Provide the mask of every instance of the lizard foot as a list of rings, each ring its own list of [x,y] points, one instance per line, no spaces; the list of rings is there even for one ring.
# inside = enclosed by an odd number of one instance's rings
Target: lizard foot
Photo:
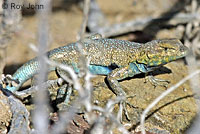
[[[159,86],[167,87],[170,82],[169,80],[160,79],[153,77],[155,76],[149,75],[148,78],[148,80],[154,87]]]
[[[63,103],[59,104],[58,106],[59,110],[63,110],[67,109],[69,105],[70,99],[72,93],[73,87],[72,89],[72,85],[69,85],[65,84],[59,88],[58,91],[56,99],[61,100],[59,99],[64,100]]]
[[[126,98],[120,101],[120,106],[122,106],[123,110],[125,116],[128,121],[131,121],[131,119],[128,112],[127,107],[134,108],[136,108],[134,105],[130,104],[128,100],[126,99],[135,97],[135,95],[133,96],[124,97]],[[122,123],[122,111],[120,114],[120,120]]]
[[[2,78],[0,83],[2,84],[5,89],[6,87],[9,91],[13,91],[17,89],[15,88],[19,86],[19,81],[14,79],[13,79],[12,75],[8,75],[10,74],[6,75],[2,74],[2,77],[0,78]]]

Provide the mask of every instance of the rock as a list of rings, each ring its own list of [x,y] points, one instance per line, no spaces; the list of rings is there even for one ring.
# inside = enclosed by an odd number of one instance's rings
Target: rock
[[[11,120],[12,114],[9,106],[8,99],[2,92],[1,90],[0,93],[0,133],[2,134],[6,134],[7,132],[7,128],[9,125]]]

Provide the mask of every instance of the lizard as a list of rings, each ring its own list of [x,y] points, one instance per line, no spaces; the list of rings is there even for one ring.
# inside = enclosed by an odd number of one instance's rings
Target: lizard
[[[139,43],[123,40],[112,39],[104,38],[99,34],[94,34],[93,36],[87,37],[80,42],[83,44],[82,51],[86,53],[86,58],[89,62],[88,68],[91,73],[97,75],[106,75],[107,80],[109,85],[111,89],[117,96],[127,97],[125,92],[118,81],[122,80],[126,78],[136,76],[134,75],[144,73],[146,74],[155,70],[161,66],[181,58],[187,55],[189,49],[181,43],[181,41],[177,39],[165,39],[155,40],[145,43]],[[78,42],[57,48],[47,52],[47,56],[50,60],[58,62],[72,67],[76,73],[79,73],[78,62],[81,55],[78,46]],[[12,79],[18,83],[17,86],[8,85],[6,88],[12,92],[17,91],[26,81],[34,76],[39,70],[39,63],[37,57],[24,64],[13,74]],[[56,67],[50,67],[50,71],[56,70]]]

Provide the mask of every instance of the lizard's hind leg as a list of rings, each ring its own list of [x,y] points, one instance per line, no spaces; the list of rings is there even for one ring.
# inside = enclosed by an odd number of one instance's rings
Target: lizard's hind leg
[[[69,106],[70,98],[72,94],[72,91],[73,89],[71,85],[69,85],[65,84],[61,86],[58,90],[56,98],[58,100],[62,100],[62,103],[58,106],[60,110],[64,110]]]
[[[73,85],[65,81],[64,84],[62,85],[61,86],[58,90],[57,92],[57,96],[56,99],[58,100],[62,100],[63,103],[61,105],[59,109],[63,110],[64,109],[65,109],[69,106],[70,98],[72,94],[73,89]],[[60,77],[63,79],[64,76],[66,81],[66,77],[68,79],[70,79],[68,76],[70,75],[65,71],[58,68],[56,68],[56,72],[59,78]]]

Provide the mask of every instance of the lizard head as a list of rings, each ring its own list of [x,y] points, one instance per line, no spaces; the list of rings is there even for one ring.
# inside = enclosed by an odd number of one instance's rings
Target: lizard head
[[[189,49],[180,42],[180,40],[176,39],[164,39],[160,40],[156,40],[149,42],[145,43],[142,48],[139,55],[140,55],[137,60],[137,62],[145,64],[148,66],[155,66],[162,65],[167,63],[181,58],[187,55]]]

